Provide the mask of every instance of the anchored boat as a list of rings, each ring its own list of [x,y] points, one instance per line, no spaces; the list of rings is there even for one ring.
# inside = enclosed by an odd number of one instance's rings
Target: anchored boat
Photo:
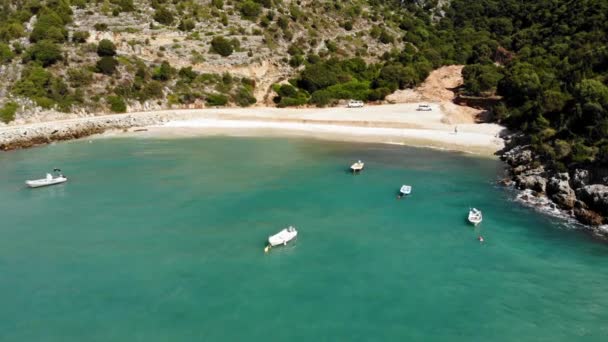
[[[476,226],[477,225],[482,222],[482,212],[479,210],[475,208],[473,208],[469,210],[468,221]]]
[[[27,186],[31,188],[35,188],[59,184],[63,183],[67,181],[67,177],[62,174],[60,169],[54,169],[55,176],[49,173],[47,173],[45,178],[41,179],[33,180],[28,180],[25,182]]]
[[[352,164],[350,168],[353,172],[358,172],[362,170],[363,170],[365,164],[360,160],[359,159],[356,163]]]
[[[400,189],[400,197],[406,196],[410,194],[412,190],[412,187],[408,185],[402,185],[402,187]]]
[[[290,242],[296,239],[298,233],[296,228],[292,226],[283,229],[279,232],[277,234],[273,235],[268,238],[269,246],[273,247],[280,245],[285,245]]]

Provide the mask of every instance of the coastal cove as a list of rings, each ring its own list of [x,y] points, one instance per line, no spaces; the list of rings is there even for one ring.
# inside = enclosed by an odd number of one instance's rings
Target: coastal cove
[[[0,282],[0,341],[204,340],[209,341],[266,340],[270,341],[469,340],[513,341],[566,340],[602,341],[608,338],[608,297],[604,288],[608,281],[607,246],[558,221],[515,203],[515,193],[497,184],[505,169],[499,160],[472,155],[384,144],[324,141],[294,137],[211,137],[165,138],[149,134],[56,143],[39,148],[0,153],[0,218],[0,271],[3,276]],[[70,180],[66,184],[35,190],[26,189],[22,183],[54,167],[61,167]],[[300,234],[297,244],[263,253],[266,238],[289,224],[297,226]],[[466,223],[466,216],[470,205],[484,210],[484,222],[476,229]],[[365,160],[366,170],[354,177],[347,167],[357,159]],[[413,185],[411,197],[397,201],[396,196],[401,184]],[[476,240],[478,234],[486,238],[482,245]]]

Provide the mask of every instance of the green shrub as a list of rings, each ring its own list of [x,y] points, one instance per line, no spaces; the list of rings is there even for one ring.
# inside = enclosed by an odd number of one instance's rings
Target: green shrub
[[[114,58],[109,56],[104,56],[99,59],[96,64],[96,72],[101,73],[107,75],[111,75],[115,72],[118,65],[118,61]]]
[[[72,38],[72,42],[77,43],[86,43],[86,42],[90,35],[88,31],[77,31],[73,33]]]
[[[78,88],[85,87],[91,84],[93,79],[92,75],[90,71],[84,68],[73,68],[68,70],[68,78],[70,85],[74,88]]]
[[[159,67],[155,68],[153,75],[153,79],[161,81],[167,81],[171,79],[175,73],[175,69],[171,67],[171,66],[167,61],[163,61]]]
[[[24,57],[24,61],[37,61],[44,67],[54,64],[62,59],[62,52],[59,46],[51,41],[47,40],[42,40],[31,46],[26,52]]]
[[[227,104],[228,102],[228,97],[222,94],[208,94],[206,97],[206,101],[207,105],[212,106],[223,106]]]
[[[328,91],[324,90],[318,90],[313,93],[311,97],[310,102],[320,107],[323,107],[328,105],[332,100],[331,94]]]
[[[298,55],[293,56],[289,61],[290,66],[294,67],[294,68],[298,67],[303,64],[304,60],[304,58],[303,56],[298,54]]]
[[[139,101],[145,101],[150,99],[161,98],[163,95],[163,85],[159,81],[153,80],[148,82],[147,82],[140,92],[136,96]]]
[[[100,31],[107,31],[108,29],[108,25],[105,23],[95,23],[94,26],[95,30]]]
[[[212,4],[215,8],[220,9],[222,9],[224,5],[224,4],[223,0],[212,0]]]
[[[468,65],[464,67],[462,73],[464,81],[464,87],[467,93],[471,95],[481,95],[482,92],[495,91],[498,84],[503,76],[498,67],[492,64],[483,65],[479,64],[474,64],[472,65]]]
[[[14,120],[16,112],[18,108],[17,104],[13,102],[7,102],[0,110],[0,121],[5,122],[3,123],[8,123]]]
[[[132,12],[135,10],[135,6],[134,5],[133,0],[111,0],[110,2],[116,5],[118,5],[121,12]]]
[[[192,67],[184,67],[179,70],[178,75],[179,76],[181,80],[185,81],[187,83],[191,83],[197,78],[198,74],[196,71],[193,71]]]
[[[35,101],[40,106],[44,108],[50,108],[57,104],[59,109],[63,111],[69,111],[73,102],[77,100],[70,92],[68,86],[59,78],[54,77],[52,74],[40,66],[36,65],[31,65],[24,69],[20,79],[11,87],[11,92],[15,95],[27,97]]]
[[[379,36],[379,39],[381,43],[385,44],[394,43],[394,39],[395,40],[393,36],[385,30],[382,30]]]
[[[287,17],[283,16],[282,16],[277,19],[277,24],[282,30],[286,30],[288,28],[289,24],[289,20]]]
[[[260,4],[264,7],[267,8],[271,8],[272,4],[272,0],[255,0],[255,2]]]
[[[44,40],[49,40],[55,42],[62,42],[66,40],[69,32],[64,27],[67,22],[57,12],[45,7],[39,12],[37,20],[30,35],[30,41],[35,43],[36,42]]]
[[[317,90],[328,87],[334,84],[338,83],[338,68],[327,63],[311,64],[302,72],[298,81],[298,86],[303,89],[311,93],[315,92]]]
[[[329,87],[324,90],[333,99],[346,99],[367,100],[370,90],[368,82],[362,82],[354,80],[348,82],[336,84]]]
[[[280,85],[276,92],[282,97],[292,97],[296,96],[297,92],[297,89],[291,85],[289,84],[282,84],[284,85]]]
[[[370,101],[380,101],[386,99],[384,98],[390,94],[391,94],[391,90],[388,88],[383,87],[379,88],[373,89],[368,93],[368,97],[367,100]]]
[[[122,113],[126,112],[127,108],[125,101],[121,97],[117,96],[109,96],[107,99],[107,103],[109,104],[110,108],[111,111],[115,113]]]
[[[306,96],[302,96],[300,97],[288,97],[280,98],[280,100],[278,104],[278,107],[285,108],[283,107],[297,106],[301,106],[307,104],[309,100]]]
[[[234,50],[234,48],[232,42],[228,40],[221,36],[217,36],[219,37],[214,37],[211,42],[211,47],[213,52],[220,54],[222,56],[226,57],[232,54]]]
[[[8,45],[0,42],[0,65],[10,62],[14,57],[14,53],[13,52]]]
[[[9,41],[14,39],[23,37],[25,34],[25,30],[22,24],[18,22],[11,23],[7,23],[4,25],[0,25],[0,41]]]
[[[418,73],[411,67],[404,67],[403,65],[394,63],[383,66],[378,77],[374,82],[374,88],[378,88],[383,87],[391,89],[391,91],[395,91],[397,89],[403,89],[412,87],[419,82]]]
[[[252,94],[250,90],[249,91],[246,87],[242,87],[237,90],[237,92],[233,97],[233,101],[238,105],[242,107],[246,107],[254,104],[258,101],[256,99]]]
[[[182,31],[192,31],[195,27],[195,22],[191,19],[183,19],[185,20],[181,20],[178,26],[178,29]]]
[[[243,18],[246,19],[250,20],[255,21],[260,14],[261,12],[261,8],[260,4],[257,3],[250,0],[245,0],[240,4],[239,9],[240,12]]]
[[[113,42],[107,39],[102,39],[99,43],[97,47],[97,54],[101,57],[108,56],[112,56],[116,55],[116,48]]]
[[[154,16],[153,17],[158,23],[166,25],[170,25],[174,23],[174,18],[173,13],[164,7],[158,7],[155,12]]]

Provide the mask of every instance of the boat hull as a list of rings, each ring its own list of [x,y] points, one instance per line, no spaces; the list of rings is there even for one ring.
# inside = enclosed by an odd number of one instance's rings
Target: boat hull
[[[364,163],[356,163],[352,165],[351,166],[350,168],[352,172],[359,172],[363,170],[364,168]]]
[[[56,178],[49,180],[45,179],[35,180],[29,180],[25,182],[28,187],[33,188],[45,187],[48,186],[60,184],[67,182],[67,178],[63,177],[58,177],[60,178]]]
[[[411,194],[412,189],[411,186],[409,186],[405,185],[401,187],[399,193],[400,191],[400,196],[406,196],[410,194]]]
[[[469,212],[468,218],[467,218],[470,223],[476,226],[482,222],[483,217],[481,211],[474,209]]]
[[[293,241],[297,238],[297,230],[290,231],[286,229],[285,229],[280,232],[276,234],[269,237],[268,240],[269,245],[273,247],[283,245],[285,245]]]

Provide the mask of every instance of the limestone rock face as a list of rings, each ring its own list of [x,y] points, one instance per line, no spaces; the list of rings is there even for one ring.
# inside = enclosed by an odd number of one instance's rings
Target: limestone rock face
[[[608,215],[608,186],[599,184],[595,184],[593,185],[588,185],[581,188],[577,189],[576,193],[578,198],[586,204],[590,208],[599,212],[604,215]]]
[[[588,184],[590,180],[590,175],[588,170],[582,169],[575,169],[573,173],[573,176],[571,180],[572,186],[576,189],[580,188]]]
[[[591,210],[577,208],[575,209],[574,210],[574,214],[577,219],[581,222],[588,225],[595,226],[600,226],[603,222],[603,217],[599,214]]]
[[[547,195],[559,206],[564,209],[572,209],[576,201],[576,193],[570,186],[569,180],[570,180],[568,173],[559,173],[551,178],[547,184]]]
[[[532,152],[528,149],[523,147],[517,147],[507,152],[503,156],[504,160],[510,165],[514,167],[522,166],[526,166],[530,165],[533,160]]]
[[[545,178],[539,175],[520,175],[515,178],[517,185],[520,189],[529,189],[533,190],[537,192],[544,193],[546,190],[546,184],[547,182]]]

